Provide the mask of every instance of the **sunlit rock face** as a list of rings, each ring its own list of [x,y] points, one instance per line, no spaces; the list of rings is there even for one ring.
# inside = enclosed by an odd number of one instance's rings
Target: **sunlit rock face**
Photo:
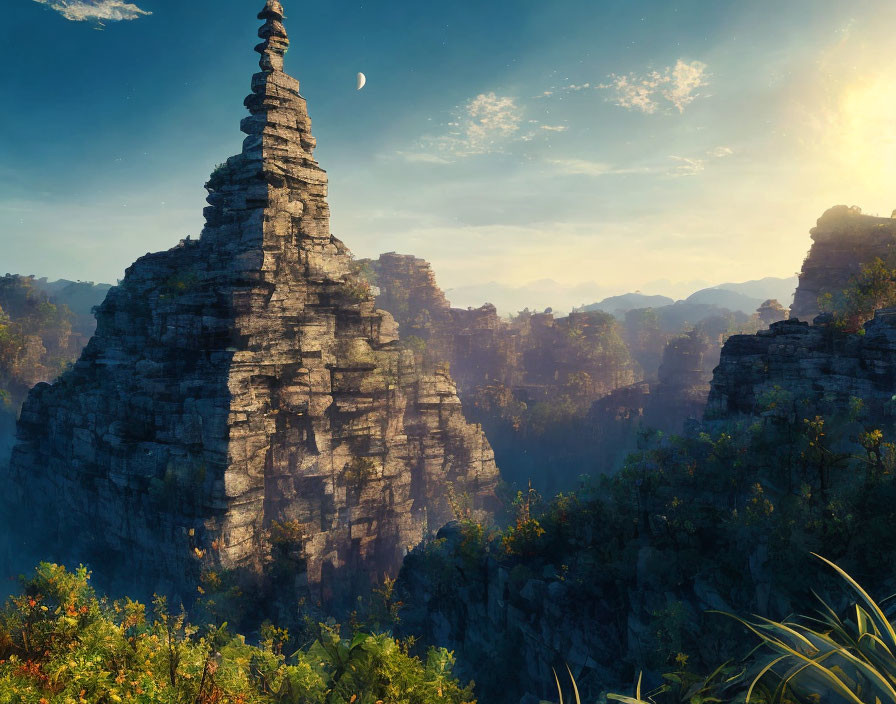
[[[803,266],[793,303],[790,310],[790,317],[811,322],[819,313],[819,297],[829,293],[836,295],[848,286],[851,277],[858,273],[863,265],[872,262],[878,257],[885,260],[893,254],[893,249],[896,244],[896,219],[863,215],[859,209],[840,205],[832,208],[825,212],[811,232],[813,244]]]
[[[270,530],[274,523],[289,525],[303,547],[307,582],[325,598],[334,592],[343,573],[381,574],[396,571],[407,548],[417,543],[426,530],[453,517],[446,495],[468,493],[476,511],[490,507],[498,477],[491,449],[480,428],[467,424],[448,373],[423,376],[398,342],[398,328],[390,314],[377,310],[367,284],[354,275],[351,254],[330,232],[326,174],[311,155],[315,142],[298,82],[281,71],[287,42],[280,3],[270,0],[261,14],[260,72],[253,77],[243,150],[212,173],[202,237],[138,260],[97,311],[98,330],[74,368],[54,384],[35,387],[24,407],[10,473],[20,503],[61,518],[51,544],[56,552],[112,561],[138,573],[154,572],[177,585],[186,584],[203,569],[232,568],[261,574],[270,556]]]

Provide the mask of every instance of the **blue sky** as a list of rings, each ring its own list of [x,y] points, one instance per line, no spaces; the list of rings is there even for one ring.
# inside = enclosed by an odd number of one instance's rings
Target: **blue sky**
[[[888,48],[896,10],[882,0],[750,0],[583,0],[426,3],[397,0],[391,3],[284,0],[292,42],[286,69],[301,81],[319,143],[317,158],[330,175],[333,231],[360,257],[396,250],[430,259],[443,286],[458,291],[492,281],[511,288],[550,278],[583,300],[630,290],[681,295],[700,284],[793,274],[810,245],[808,230],[827,207],[843,202],[889,216],[896,203],[890,187],[896,174],[896,58]],[[240,149],[242,106],[257,59],[253,49],[261,0],[7,0],[0,36],[6,107],[0,117],[0,270],[113,282],[134,258],[200,232],[205,179],[214,165]],[[358,70],[369,76],[363,92],[354,90]]]

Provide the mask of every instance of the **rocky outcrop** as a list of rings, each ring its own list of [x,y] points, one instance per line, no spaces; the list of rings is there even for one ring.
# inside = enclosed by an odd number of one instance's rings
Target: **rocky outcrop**
[[[619,389],[594,403],[589,414],[590,420],[604,435],[613,436],[616,443],[622,442],[628,449],[633,449],[634,432],[640,427],[649,428],[669,433],[682,433],[688,421],[701,419],[706,404],[714,369],[719,359],[720,348],[718,340],[712,340],[702,331],[694,330],[689,333],[672,338],[665,346],[656,382],[643,382]],[[629,430],[627,437],[623,437],[626,426]],[[612,427],[621,424],[614,433]]]
[[[482,386],[498,384],[514,390],[519,397],[531,402],[546,400],[573,389],[590,400],[635,381],[633,366],[613,317],[601,311],[578,312],[565,317],[555,317],[550,311],[538,312],[523,311],[511,319],[500,318],[494,305],[487,304],[475,309],[452,308],[437,284],[430,265],[424,260],[408,255],[387,253],[374,260],[361,261],[362,268],[369,268],[378,291],[377,305],[392,313],[400,325],[402,339],[418,338],[422,360],[429,366],[449,365],[462,395]]]
[[[302,550],[307,580],[325,599],[338,589],[340,572],[392,573],[427,529],[453,517],[445,497],[451,487],[469,494],[477,510],[489,507],[498,477],[491,449],[480,429],[466,423],[453,382],[444,372],[422,376],[411,353],[401,348],[393,316],[377,309],[367,284],[356,275],[348,249],[330,234],[326,174],[314,160],[310,121],[298,82],[283,72],[283,56],[288,45],[280,2],[269,0],[261,13],[260,72],[253,76],[242,152],[216,169],[206,186],[209,192],[202,237],[138,260],[97,309],[97,332],[73,369],[54,384],[35,387],[23,409],[10,474],[20,503],[61,518],[52,546],[137,573],[158,572],[177,586],[186,586],[203,569],[232,569],[262,574],[270,555],[270,528],[287,526]]]
[[[820,312],[818,302],[820,297],[826,294],[837,294],[847,287],[851,277],[859,273],[863,264],[871,263],[877,257],[885,260],[892,255],[896,240],[896,219],[863,215],[860,209],[841,205],[829,209],[818,221],[817,226],[811,232],[813,243],[799,277],[799,283],[790,312],[790,317],[810,322]]]
[[[399,324],[403,337],[415,336],[428,341],[451,321],[451,308],[449,302],[437,284],[434,273],[429,263],[422,259],[390,252],[382,255],[376,260],[361,260],[360,265],[377,289],[377,306],[390,312]]]
[[[621,326],[610,314],[600,311],[579,312],[557,318],[550,310],[539,312],[524,310],[512,318],[500,317],[492,304],[466,309],[452,308],[439,288],[429,264],[418,257],[388,253],[375,260],[358,261],[359,271],[367,275],[378,291],[377,305],[393,313],[400,324],[402,341],[426,369],[450,369],[469,417],[484,425],[506,481],[524,486],[531,480],[545,494],[574,488],[583,473],[608,471],[617,456],[595,447],[600,440],[588,422],[588,411],[593,401],[637,380],[635,365],[621,334]]]
[[[597,681],[605,687],[618,686],[619,676],[612,668],[628,655],[623,619],[608,598],[594,599],[576,582],[564,581],[564,570],[569,566],[549,565],[536,571],[494,555],[478,556],[474,548],[464,545],[471,539],[460,525],[453,522],[439,531],[434,548],[417,547],[406,559],[396,586],[404,604],[398,629],[401,635],[412,635],[425,643],[439,643],[456,654],[458,676],[476,679],[478,694],[483,701],[508,702],[540,702],[556,695],[552,668],[570,667],[585,695],[598,699]],[[457,573],[447,591],[441,576],[431,573],[438,563]]]
[[[714,343],[696,330],[669,341],[664,351],[658,382],[651,390],[651,398],[645,415],[650,426],[671,432],[681,432],[686,421],[701,418],[709,393],[713,370],[718,362],[720,349],[718,342]]]
[[[795,320],[783,321],[772,325],[770,329],[751,336],[733,336],[726,344],[714,376],[706,415],[707,419],[727,419],[745,416],[792,414],[808,417],[846,412],[858,398],[869,417],[879,420],[892,419],[896,411],[893,392],[896,387],[896,308],[877,311],[875,318],[864,325],[864,335],[847,334],[825,325],[813,325]]]

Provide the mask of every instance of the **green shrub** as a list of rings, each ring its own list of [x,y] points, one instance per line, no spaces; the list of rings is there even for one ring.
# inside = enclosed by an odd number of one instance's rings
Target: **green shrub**
[[[0,614],[0,702],[7,704],[75,704],[86,702],[156,704],[377,704],[460,704],[472,701],[472,686],[461,686],[451,673],[455,658],[443,649],[431,649],[424,660],[410,656],[406,645],[384,634],[359,634],[344,640],[336,627],[320,626],[319,639],[286,658],[282,651],[289,634],[268,624],[263,630],[261,646],[249,645],[243,637],[229,634],[225,624],[215,628],[200,629],[190,623],[185,613],[171,613],[164,598],[157,598],[150,613],[142,604],[126,599],[115,603],[96,596],[89,583],[90,575],[83,567],[72,573],[57,565],[41,564],[31,578],[24,582],[22,593],[10,599]]]
[[[847,287],[842,291],[836,294],[828,292],[819,297],[818,303],[820,310],[833,314],[834,324],[848,332],[861,332],[863,323],[872,318],[876,310],[896,305],[896,259],[890,257],[886,262],[879,257],[867,264],[863,265],[859,273],[851,278]]]

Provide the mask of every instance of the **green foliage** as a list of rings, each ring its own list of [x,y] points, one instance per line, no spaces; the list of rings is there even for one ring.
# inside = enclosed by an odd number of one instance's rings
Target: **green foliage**
[[[370,286],[378,286],[378,277],[371,260],[359,260],[353,259],[351,265],[351,273],[365,281]]]
[[[262,629],[260,646],[249,645],[243,637],[228,634],[226,624],[202,630],[191,624],[183,612],[172,613],[164,598],[156,598],[150,614],[142,604],[128,600],[110,602],[93,594],[85,568],[70,573],[58,565],[41,564],[32,578],[24,582],[21,595],[11,598],[0,614],[0,702],[12,704],[72,704],[80,702],[159,704],[183,703],[202,704],[372,704],[460,704],[473,701],[472,688],[461,686],[451,673],[455,658],[443,649],[431,649],[423,660],[410,655],[407,646],[386,635],[358,634],[344,640],[336,627],[320,626],[318,639],[288,656],[283,652],[289,634],[268,624]]]
[[[211,173],[208,181],[204,187],[212,193],[225,185],[229,175],[236,172],[243,165],[244,157],[240,155],[232,157],[225,162],[220,163],[215,166]]]
[[[36,286],[32,277],[8,275],[0,278],[0,390],[0,404],[17,408],[22,402],[28,390],[38,382],[54,380],[74,359],[80,350],[82,339],[72,333],[73,314],[66,306],[51,303],[46,294]]]
[[[832,606],[822,600],[818,615],[780,622],[765,619],[751,620],[738,619],[772,651],[772,656],[755,677],[747,694],[747,700],[772,704],[809,701],[823,701],[830,704],[861,704],[865,702],[894,703],[896,699],[896,630],[879,605],[843,570],[824,558],[820,558],[834,569],[848,585],[856,599],[848,617],[841,618]]]
[[[502,547],[507,555],[535,555],[539,549],[539,539],[546,533],[534,514],[537,507],[541,501],[541,497],[533,488],[530,482],[526,492],[519,491],[513,502],[516,514],[516,521],[514,525],[505,529],[502,538]]]
[[[648,435],[617,476],[596,478],[581,490],[537,506],[518,493],[511,526],[466,554],[459,578],[459,541],[452,537],[410,556],[397,589],[403,602],[414,604],[418,572],[431,610],[439,610],[450,623],[461,622],[472,594],[489,592],[480,576],[495,561],[512,578],[503,600],[524,617],[545,618],[518,591],[534,578],[536,595],[562,581],[564,623],[596,624],[602,634],[589,644],[590,655],[622,682],[644,669],[653,683],[672,668],[707,672],[722,659],[739,662],[749,648],[731,622],[702,612],[708,603],[724,603],[730,611],[766,613],[780,619],[812,590],[824,590],[826,582],[807,566],[807,553],[823,551],[881,587],[889,574],[879,568],[896,560],[891,534],[896,515],[896,445],[893,427],[869,425],[860,408],[853,408],[847,417],[799,416],[795,404],[785,414],[769,414],[744,425],[723,427],[688,438]],[[509,665],[491,663],[473,671],[483,696],[504,696],[496,672],[506,672]],[[491,635],[477,628],[475,637],[494,650],[521,636],[510,619]],[[578,684],[592,698],[609,682],[606,671],[584,669]],[[402,613],[404,632],[425,632],[426,626],[412,609]],[[695,685],[698,675],[688,675],[685,690]],[[625,621],[631,612],[637,620],[637,630]],[[528,683],[530,691],[544,683]],[[587,640],[587,625],[579,636]]]
[[[410,335],[402,341],[405,348],[410,350],[418,356],[422,356],[426,353],[427,347],[426,341],[419,337],[414,335]]]
[[[344,471],[344,480],[349,487],[355,490],[360,490],[372,479],[376,477],[377,473],[377,463],[372,457],[355,456],[346,465]]]
[[[372,298],[371,286],[375,285],[376,275],[369,262],[352,259],[349,272],[341,287],[341,293],[346,303],[355,305]]]
[[[835,325],[848,332],[858,332],[862,330],[862,325],[873,317],[876,310],[896,305],[896,257],[890,257],[886,262],[877,256],[871,263],[863,265],[859,273],[851,278],[846,289],[836,294],[828,292],[819,297],[818,305],[821,310],[833,315]]]
[[[163,282],[160,297],[163,299],[172,299],[187,294],[196,288],[199,282],[197,275],[193,272],[177,272],[171,275]]]
[[[839,567],[824,558],[816,556],[836,571],[852,593],[854,601],[843,617],[827,602],[819,598],[820,608],[816,614],[779,621],[758,617],[747,619],[732,616],[757,637],[765,648],[755,652],[741,665],[723,664],[706,679],[684,672],[664,675],[665,684],[642,696],[640,678],[634,698],[611,693],[607,699],[630,704],[657,704],[721,702],[753,702],[757,704],[799,704],[817,702],[828,704],[892,704],[896,701],[896,630],[882,609],[855,580]]]

